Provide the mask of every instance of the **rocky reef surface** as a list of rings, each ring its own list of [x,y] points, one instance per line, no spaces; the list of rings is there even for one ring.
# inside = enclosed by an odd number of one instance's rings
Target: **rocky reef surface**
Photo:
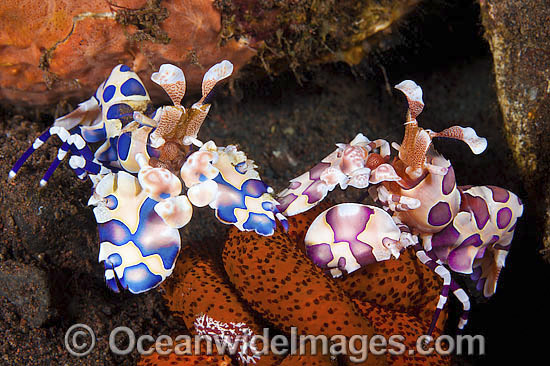
[[[537,226],[544,227],[543,246],[542,254],[550,260],[550,186],[547,179],[550,168],[550,125],[549,121],[550,111],[550,30],[548,26],[550,19],[550,10],[544,1],[480,1],[483,23],[486,30],[485,36],[489,43],[492,51],[497,94],[501,108],[506,136],[520,172],[524,178],[537,218]]]

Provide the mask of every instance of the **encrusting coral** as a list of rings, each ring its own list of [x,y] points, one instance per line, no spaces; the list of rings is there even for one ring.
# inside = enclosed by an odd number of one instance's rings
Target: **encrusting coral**
[[[54,0],[46,2],[24,1],[3,1],[0,6],[0,99],[36,105],[45,105],[57,101],[62,97],[81,98],[90,95],[112,67],[118,63],[125,63],[144,78],[147,88],[151,89],[152,84],[147,80],[153,71],[163,63],[173,62],[186,69],[189,88],[200,89],[202,76],[205,70],[223,57],[230,59],[237,69],[249,62],[256,52],[245,43],[232,39],[220,46],[221,15],[211,1],[194,0],[178,1],[138,0],[123,0],[113,1],[95,0],[83,2],[68,0]],[[156,97],[164,97],[162,93],[152,90]]]
[[[369,39],[377,35],[384,39],[389,28],[417,6],[419,0],[349,1],[324,0],[313,2],[280,1],[180,0],[120,0],[114,1],[94,0],[83,2],[71,0],[53,0],[46,2],[24,0],[0,2],[0,99],[36,105],[47,105],[64,97],[74,98],[89,95],[107,72],[117,63],[126,63],[145,79],[162,63],[172,62],[188,70],[188,82],[191,89],[197,90],[204,70],[222,57],[231,60],[237,70],[248,64],[259,66],[271,73],[322,62],[343,61],[356,65],[379,41]],[[146,87],[152,86],[147,80]]]

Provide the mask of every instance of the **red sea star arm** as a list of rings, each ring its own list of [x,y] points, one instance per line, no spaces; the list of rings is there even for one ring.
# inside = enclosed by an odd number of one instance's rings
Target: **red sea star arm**
[[[260,317],[248,308],[246,304],[239,297],[228,281],[221,268],[213,260],[191,248],[186,246],[174,271],[172,279],[163,286],[168,307],[176,317],[181,318],[194,335],[194,323],[198,315],[206,314],[212,318],[225,323],[233,323],[244,322],[255,334],[262,335],[265,324],[259,321]],[[254,365],[259,366],[268,366],[283,365],[288,366],[305,364],[310,365],[327,366],[331,364],[329,358],[321,355],[317,356],[276,356],[271,353],[260,357]],[[261,350],[262,344],[258,343],[257,347]],[[272,334],[274,329],[270,329]]]
[[[364,302],[370,302],[390,309],[415,315],[423,321],[431,320],[433,310],[437,304],[443,280],[417,260],[413,250],[405,250],[398,259],[393,259],[369,265],[341,278],[334,279],[335,283],[350,297]],[[304,213],[289,218],[289,235],[299,250],[304,251],[304,238],[309,226],[319,214],[335,203],[328,201],[321,203],[316,207]],[[437,323],[442,327],[446,319],[445,313]]]
[[[394,355],[388,354],[388,364],[395,366],[439,366],[450,365],[451,359],[448,355],[444,356],[440,355],[435,352],[429,355],[422,355],[416,352],[416,345],[418,337],[423,334],[429,325],[431,318],[427,321],[421,321],[419,318],[409,314],[391,310],[366,302],[354,300],[361,313],[375,325],[379,334],[389,340],[392,335],[399,335],[405,338],[399,341],[407,349],[402,355]],[[435,329],[433,336],[438,337],[441,333],[441,329]],[[414,354],[409,354],[409,350],[415,350]]]
[[[358,313],[351,299],[301,252],[295,249],[295,245],[289,235],[278,231],[271,237],[260,237],[252,233],[239,232],[231,228],[223,253],[224,266],[230,280],[236,289],[252,308],[282,331],[290,333],[292,327],[296,327],[299,334],[325,335],[329,337],[336,335],[352,336],[358,334],[372,336],[377,333],[371,323]],[[370,355],[364,365],[380,365],[385,363],[385,358]]]

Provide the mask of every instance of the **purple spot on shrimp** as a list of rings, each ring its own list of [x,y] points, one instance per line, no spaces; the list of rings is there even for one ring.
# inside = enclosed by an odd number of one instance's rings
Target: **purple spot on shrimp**
[[[331,249],[330,245],[325,243],[320,244],[306,247],[306,253],[308,257],[312,260],[314,264],[322,268],[327,268],[329,263],[334,259]]]
[[[515,230],[516,226],[517,223],[513,223],[515,224],[507,231],[509,232],[513,232]]]
[[[428,217],[428,221],[430,225],[435,226],[442,226],[448,224],[452,218],[450,207],[447,202],[441,201],[431,208]]]
[[[451,250],[456,244],[460,234],[452,225],[449,225],[441,231],[433,235],[431,242],[433,250],[436,254],[439,259],[446,261],[448,255]]]
[[[499,229],[504,229],[505,227],[509,225],[512,217],[512,212],[509,208],[505,207],[505,208],[500,209],[497,214],[497,225]]]
[[[280,212],[284,212],[289,207],[291,203],[295,201],[297,197],[296,195],[292,193],[280,198],[278,198],[279,205],[277,205],[277,208]]]
[[[460,245],[460,247],[464,247],[471,246],[478,247],[482,245],[483,243],[479,234],[474,234],[464,240]]]
[[[483,229],[487,223],[490,217],[487,204],[483,198],[475,196],[466,193],[463,195],[464,201],[464,209],[469,211],[473,213],[478,229]]]
[[[442,190],[443,194],[447,195],[451,193],[455,187],[456,185],[456,180],[454,170],[452,166],[449,166],[447,174],[444,177],[442,183]]]
[[[334,233],[334,242],[345,242],[349,243],[350,249],[357,262],[362,266],[376,262],[376,259],[372,253],[372,246],[357,239],[357,236],[364,231],[371,215],[374,214],[374,210],[364,205],[352,204],[344,204],[333,207],[326,213],[326,222],[332,229]],[[352,217],[348,214],[344,215],[339,211],[349,210],[350,205],[354,205],[357,211]]]
[[[246,189],[245,194],[249,196],[255,197],[259,197],[266,192],[267,192],[267,186],[263,181],[256,179],[250,179],[246,181]]]
[[[344,257],[340,257],[338,261],[338,268],[341,270],[345,270],[346,264],[346,258]]]
[[[310,179],[315,181],[316,180],[320,179],[320,177],[324,170],[330,167],[330,163],[325,163],[321,162],[316,165],[309,171],[309,175]]]
[[[483,243],[479,234],[473,234],[462,242],[458,247],[451,251],[447,259],[449,266],[453,271],[461,273],[471,273],[472,267],[473,262],[476,257],[479,250],[475,248],[480,247]]]
[[[302,184],[302,183],[298,181],[294,181],[292,182],[291,182],[288,188],[289,189],[295,189],[299,188]]]
[[[321,180],[317,180],[312,183],[304,190],[303,194],[307,196],[308,198],[308,204],[312,204],[321,200],[326,196],[327,192],[327,187],[325,183],[320,181]]]
[[[497,202],[506,203],[509,199],[510,195],[508,191],[500,187],[494,186],[489,186],[491,185],[487,186],[492,192],[492,197],[495,202]]]
[[[522,201],[519,196],[518,198],[517,196],[518,202],[518,203],[521,207],[523,205]]]
[[[473,272],[470,277],[473,281],[476,281],[481,277],[482,271],[481,267],[476,267],[473,271]]]

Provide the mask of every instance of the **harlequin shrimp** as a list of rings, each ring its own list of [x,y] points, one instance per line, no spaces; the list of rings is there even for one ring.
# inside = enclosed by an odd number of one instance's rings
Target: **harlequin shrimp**
[[[236,146],[217,147],[211,140],[201,146],[200,150],[192,154],[183,165],[180,172],[181,177],[188,188],[188,196],[192,204],[198,207],[209,205],[215,210],[216,216],[221,222],[234,225],[242,231],[248,231],[253,230],[260,235],[272,235],[276,227],[275,218],[279,220],[286,231],[288,227],[287,220],[276,207],[277,203],[270,194],[274,191],[264,183],[255,169],[256,165],[242,152],[237,150]]]
[[[233,146],[229,146],[214,154],[211,162],[201,159],[201,151],[193,151],[193,146],[216,147],[212,141],[203,145],[197,138],[198,131],[208,113],[213,90],[217,83],[231,75],[234,66],[228,61],[223,61],[209,69],[204,76],[202,86],[202,98],[187,110],[180,104],[187,88],[182,70],[173,65],[164,65],[150,78],[167,92],[175,105],[162,107],[155,111],[146,90],[138,76],[124,65],[117,66],[91,99],[80,104],[76,110],[56,120],[53,126],[40,136],[15,164],[9,176],[13,179],[26,159],[52,135],[58,135],[63,142],[56,159],[49,168],[41,182],[43,186],[69,151],[73,154],[68,162],[80,178],[89,176],[93,184],[93,193],[88,204],[93,206],[100,237],[99,261],[104,263],[107,286],[117,292],[124,288],[133,293],[140,293],[157,286],[172,273],[181,244],[178,230],[190,221],[192,214],[192,203],[198,206],[209,204],[217,210],[216,214],[220,221],[233,224],[242,230],[252,230],[263,235],[271,235],[276,228],[276,217],[285,225],[287,220],[276,210],[277,201],[270,194],[271,190],[260,178],[252,161]],[[190,189],[195,183],[189,181],[188,166],[197,171],[217,170],[219,178],[213,177],[217,185],[225,187],[215,191],[196,188],[191,190],[191,202],[183,191],[183,181]],[[103,143],[94,153],[87,143]],[[198,178],[201,182],[207,178],[199,174]],[[227,218],[233,211],[234,217]]]
[[[401,180],[394,182],[386,182],[371,190],[372,195],[422,239],[422,243],[414,246],[418,259],[442,277],[444,281],[440,301],[435,312],[428,334],[432,332],[438,317],[446,302],[449,289],[462,302],[463,310],[458,329],[463,329],[467,321],[470,304],[468,296],[454,281],[449,270],[464,274],[470,274],[473,280],[477,281],[477,287],[487,298],[494,294],[499,274],[503,266],[512,240],[516,221],[523,213],[523,205],[516,195],[502,188],[489,186],[473,187],[457,187],[454,172],[450,162],[437,153],[431,144],[431,138],[444,137],[465,141],[475,155],[483,152],[487,145],[486,139],[478,137],[473,129],[454,126],[438,133],[418,127],[416,118],[423,109],[422,90],[416,83],[409,80],[395,86],[406,95],[409,106],[405,128],[405,136],[401,145],[394,144],[400,155],[392,164]]]
[[[344,273],[350,273],[366,265],[387,260],[392,257],[397,258],[404,249],[418,243],[418,238],[410,233],[407,226],[395,221],[388,213],[378,207],[353,203],[343,203],[329,208],[316,217],[307,232],[304,240],[308,257],[318,266],[329,271],[333,277],[340,277]]]
[[[402,144],[392,144],[399,153],[398,158],[391,164],[400,179],[393,182],[386,182],[370,190],[377,199],[391,210],[406,224],[422,233],[437,232],[447,225],[458,212],[460,205],[460,194],[456,186],[454,169],[449,161],[435,151],[431,143],[433,137],[444,137],[457,139],[466,142],[475,154],[483,152],[487,145],[486,139],[478,137],[473,129],[454,126],[438,133],[420,128],[417,123],[416,118],[423,109],[422,92],[421,88],[412,81],[404,81],[395,87],[404,92],[409,102],[409,108],[405,125],[405,134]]]
[[[307,211],[321,202],[338,184],[343,190],[350,186],[357,188],[366,188],[370,184],[399,179],[392,167],[388,164],[390,153],[390,147],[387,141],[381,139],[372,141],[360,133],[348,144],[337,144],[337,149],[310,170],[298,177],[291,180],[289,187],[277,195],[280,203],[278,207],[285,216],[292,216]],[[375,153],[374,149],[379,149],[379,153]]]
[[[434,150],[431,143],[433,137],[447,137],[465,142],[476,155],[483,152],[487,145],[486,139],[478,137],[473,129],[456,126],[437,132],[420,128],[416,120],[424,106],[421,87],[408,79],[395,87],[407,96],[409,106],[405,128],[405,135],[402,144],[391,144],[399,153],[386,170],[390,179],[375,180],[377,184],[369,188],[370,195],[392,214],[393,221],[397,226],[392,226],[389,217],[377,216],[386,225],[376,229],[369,227],[371,216],[379,213],[371,206],[356,204],[345,204],[332,207],[318,216],[306,234],[306,250],[311,259],[322,268],[328,269],[335,278],[343,272],[349,273],[365,265],[398,256],[399,251],[409,246],[413,247],[419,260],[443,278],[443,288],[428,333],[432,334],[439,315],[445,304],[450,290],[461,302],[464,308],[458,327],[463,328],[467,322],[470,303],[468,295],[452,278],[451,271],[470,275],[483,295],[488,297],[494,294],[499,274],[504,264],[513,236],[516,221],[522,215],[523,205],[516,195],[502,188],[490,186],[472,187],[457,187],[455,174],[450,162]],[[373,173],[379,166],[388,165],[389,156],[385,160],[374,160],[368,167]],[[413,235],[404,239],[398,236],[399,232]],[[422,242],[410,242],[417,234]]]
[[[123,128],[132,122],[134,111],[139,111],[151,117],[155,117],[155,110],[147,92],[140,78],[127,65],[118,65],[113,70],[110,75],[98,88],[93,97],[86,101],[79,104],[77,109],[65,116],[56,119],[53,126],[40,135],[14,165],[9,174],[9,178],[14,178],[26,160],[52,136],[56,135],[64,142],[59,149],[58,154],[40,181],[41,186],[45,186],[55,170],[70,150],[72,155],[69,161],[70,167],[75,171],[79,178],[84,179],[88,173],[92,175],[100,175],[105,174],[112,170],[117,171],[121,168],[128,168],[119,163],[117,148],[120,144],[120,151],[124,157],[130,146],[130,142],[126,139],[118,141]],[[103,143],[93,154],[87,143],[97,143]],[[136,172],[136,169],[128,171]]]
[[[145,292],[159,284],[172,273],[181,244],[178,229],[186,225],[191,220],[192,208],[186,196],[180,195],[182,188],[180,180],[166,169],[147,167],[145,162],[141,161],[145,166],[140,170],[138,178],[124,171],[108,174],[99,181],[89,202],[90,206],[95,204],[94,213],[98,226],[100,242],[99,262],[103,262],[105,269],[105,277],[108,287],[116,292],[126,289],[133,293]]]
[[[470,305],[468,296],[456,283],[452,278],[449,270],[463,274],[469,274],[472,280],[476,281],[476,289],[486,297],[490,297],[495,293],[498,278],[503,267],[510,248],[514,233],[517,219],[523,215],[523,205],[520,199],[513,193],[500,187],[490,186],[479,186],[475,187],[458,187],[462,200],[459,213],[453,218],[452,222],[439,232],[422,235],[422,246],[416,244],[415,249],[418,257],[421,262],[427,265],[444,279],[444,283],[439,304],[434,315],[430,329],[430,334],[434,327],[438,316],[447,301],[449,288],[463,304],[463,313],[460,320],[459,329],[463,329],[467,322]]]
[[[216,82],[230,75],[233,67],[227,60],[208,70],[203,79],[203,97],[188,110],[181,106],[180,102],[185,90],[185,80],[182,71],[171,65],[163,65],[158,74],[153,74],[152,79],[164,88],[175,105],[162,107],[157,128],[150,135],[151,145],[159,151],[159,156],[150,159],[151,166],[165,167],[178,174],[188,189],[188,195],[192,204],[198,207],[209,205],[216,210],[216,217],[223,223],[236,225],[240,230],[252,230],[261,235],[272,235],[277,226],[276,219],[286,228],[288,223],[276,207],[278,203],[271,194],[273,190],[264,183],[255,169],[257,166],[233,145],[219,149],[212,140],[203,144],[196,136],[210,108],[208,101],[211,96],[211,91]],[[136,111],[135,116],[138,121],[153,123],[152,119]],[[200,151],[190,152],[190,145],[198,146]]]

